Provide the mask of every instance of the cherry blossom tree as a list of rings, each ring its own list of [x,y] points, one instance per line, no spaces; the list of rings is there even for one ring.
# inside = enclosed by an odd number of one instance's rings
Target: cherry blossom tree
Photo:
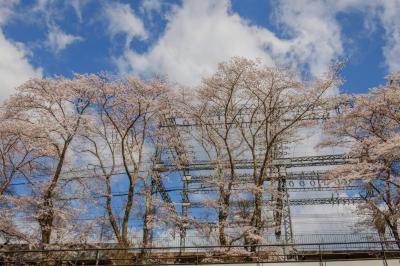
[[[274,210],[274,218],[276,225],[275,233],[279,238],[283,191],[281,183],[285,182],[281,167],[273,165],[274,160],[283,157],[282,149],[284,145],[294,140],[296,136],[296,131],[315,122],[314,118],[325,114],[325,107],[329,101],[329,90],[340,84],[338,74],[342,66],[341,62],[336,63],[322,76],[312,82],[307,82],[300,79],[291,71],[287,69],[272,68],[264,66],[259,63],[250,61],[242,63],[247,68],[244,72],[241,85],[246,99],[246,109],[240,119],[236,119],[236,123],[248,149],[251,160],[251,180],[253,181],[254,207],[250,225],[254,228],[249,237],[256,240],[251,242],[258,242],[265,224],[262,213],[263,205],[263,193],[267,192],[275,203]],[[270,178],[269,188],[265,188],[265,183]]]
[[[25,137],[33,145],[35,150],[43,157],[40,163],[40,168],[36,166],[36,171],[40,171],[40,176],[37,176],[35,181],[31,187],[33,191],[33,197],[30,202],[36,210],[34,216],[39,224],[41,235],[41,243],[50,244],[55,220],[60,220],[69,213],[61,206],[57,207],[56,200],[60,192],[64,187],[67,180],[63,180],[64,185],[60,185],[70,161],[68,157],[74,139],[80,132],[85,122],[85,114],[93,99],[95,89],[92,85],[92,76],[77,76],[72,80],[64,78],[42,79],[32,79],[17,88],[17,93],[6,102],[6,112],[8,117],[12,119]],[[41,180],[43,176],[48,178]]]
[[[365,203],[358,205],[358,210],[364,221],[377,229],[380,234],[384,233],[387,227],[400,247],[399,229],[400,207],[400,177],[399,173],[400,159],[400,114],[399,110],[400,102],[400,74],[396,73],[386,77],[390,80],[387,85],[371,89],[368,94],[351,96],[345,95],[340,97],[336,102],[338,109],[338,114],[325,123],[324,130],[328,135],[321,145],[326,146],[342,146],[348,149],[348,154],[359,161],[356,163],[339,167],[331,174],[332,178],[340,178],[352,180],[359,180],[361,187],[360,196],[365,199]]]
[[[34,161],[38,156],[35,152],[34,148],[29,145],[29,142],[22,133],[22,132],[28,128],[18,128],[19,124],[15,124],[13,120],[7,118],[5,114],[1,112],[0,117],[0,166],[0,195],[4,195],[10,189],[10,185],[13,180],[18,177],[24,178],[29,175],[24,173],[30,170]]]
[[[292,140],[296,130],[309,124],[313,117],[323,110],[329,99],[328,90],[339,84],[338,74],[341,68],[341,62],[335,65],[323,76],[313,82],[307,82],[300,80],[291,70],[268,67],[263,65],[259,62],[241,58],[234,58],[228,62],[220,64],[215,74],[208,78],[204,79],[188,112],[194,117],[199,129],[199,133],[195,137],[216,169],[209,182],[213,182],[218,188],[218,199],[216,205],[218,212],[218,224],[220,245],[226,245],[242,238],[249,244],[259,243],[262,239],[262,232],[267,226],[267,221],[263,218],[264,198],[266,192],[278,206],[282,198],[282,193],[276,185],[282,180],[277,177],[269,183],[269,187],[265,184],[274,169],[273,160],[281,156],[280,150],[283,144]],[[239,220],[232,206],[234,190],[239,190],[242,197],[246,192],[251,194],[253,203],[252,212],[234,231],[242,233],[227,241],[225,234],[225,228],[229,221]],[[245,162],[251,165],[250,172],[246,172],[248,183],[239,185],[239,177],[244,175],[243,171],[239,173],[239,164]]]
[[[12,224],[16,213],[14,208],[18,203],[13,195],[17,194],[14,190],[13,181],[17,181],[18,184],[22,185],[27,182],[29,182],[35,167],[37,167],[37,160],[41,159],[41,154],[38,153],[28,138],[22,133],[25,131],[29,131],[29,127],[21,127],[22,125],[14,120],[9,118],[6,113],[2,111],[0,114],[0,198],[2,215],[0,218],[0,229],[3,236],[16,238],[24,240],[30,240],[22,233]]]
[[[216,186],[218,190],[218,197],[216,201],[209,200],[208,205],[217,209],[218,217],[218,235],[219,241],[222,246],[230,245],[235,241],[241,238],[242,234],[238,236],[227,235],[226,230],[228,226],[228,219],[231,214],[229,210],[233,194],[234,184],[237,180],[237,169],[236,164],[243,150],[243,141],[240,137],[234,121],[243,108],[241,93],[239,82],[243,71],[242,69],[234,69],[238,72],[233,71],[227,72],[230,70],[228,65],[220,65],[219,71],[210,78],[204,80],[203,84],[199,89],[191,105],[186,105],[187,111],[194,119],[196,125],[198,125],[198,131],[194,130],[192,135],[199,145],[208,160],[215,165],[216,171],[209,178],[204,180],[205,186]]]
[[[105,179],[106,189],[105,195],[106,199],[106,212],[118,243],[123,246],[129,246],[128,230],[135,194],[139,192],[137,188],[138,182],[142,182],[144,188],[143,195],[145,199],[143,242],[146,247],[148,244],[152,217],[152,202],[151,190],[152,182],[146,177],[153,171],[149,164],[156,149],[151,139],[159,124],[158,118],[162,110],[167,108],[170,103],[167,96],[169,89],[165,82],[154,80],[146,82],[130,76],[125,80],[108,80],[98,76],[97,83],[96,103],[94,107],[94,122],[85,135],[88,145],[87,151],[95,158],[97,168]],[[117,221],[118,216],[113,208],[112,197],[113,192],[111,178],[116,175],[126,178],[128,190],[124,208],[120,226]]]

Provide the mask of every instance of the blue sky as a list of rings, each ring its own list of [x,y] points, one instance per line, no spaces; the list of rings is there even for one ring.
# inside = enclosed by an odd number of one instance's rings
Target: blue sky
[[[177,1],[144,0],[130,1],[72,0],[0,0],[0,97],[4,98],[12,92],[14,88],[32,76],[46,77],[56,75],[70,76],[74,73],[94,73],[105,71],[118,75],[133,74],[146,78],[155,75],[167,76],[171,80],[187,86],[194,86],[200,83],[201,76],[208,75],[214,71],[218,63],[236,55],[262,59],[265,64],[291,66],[310,72],[310,76],[318,76],[326,70],[330,62],[342,57],[348,60],[342,76],[347,81],[340,90],[353,93],[366,92],[368,88],[382,84],[387,73],[400,69],[400,0],[340,0],[334,1],[312,0],[199,0]]]

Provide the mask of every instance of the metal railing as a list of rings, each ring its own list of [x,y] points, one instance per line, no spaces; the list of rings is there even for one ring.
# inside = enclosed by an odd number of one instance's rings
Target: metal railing
[[[367,242],[373,241],[373,242],[388,241],[394,241],[395,239],[389,233],[382,239],[377,233],[359,233],[355,234],[347,233],[338,233],[334,234],[293,234],[293,243],[302,243],[306,244],[319,243],[330,243]],[[187,235],[185,239],[186,246],[219,246],[219,241],[218,236],[214,234],[209,236]],[[161,247],[180,246],[180,240],[179,236],[174,237],[170,236],[166,236],[164,237],[153,237],[152,242],[152,247]],[[268,234],[263,236],[264,239],[264,243],[273,244],[283,244],[284,237],[279,241],[274,234]],[[131,237],[130,241],[134,247],[140,247],[142,243],[142,237]],[[243,244],[239,240],[235,244]]]
[[[285,244],[218,246],[194,246],[182,248],[178,246],[143,248],[119,248],[111,244],[104,244],[100,247],[92,247],[58,248],[50,247],[39,249],[30,249],[16,246],[0,249],[0,265],[4,266],[19,265],[43,265],[47,266],[66,265],[155,265],[190,264],[194,265],[220,263],[279,262],[293,262],[300,261],[319,262],[340,260],[375,260],[400,259],[400,243],[395,241],[355,241],[353,242],[307,243]]]

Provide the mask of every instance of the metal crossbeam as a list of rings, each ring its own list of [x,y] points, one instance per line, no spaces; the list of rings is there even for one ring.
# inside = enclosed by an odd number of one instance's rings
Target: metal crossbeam
[[[356,204],[365,202],[365,199],[361,197],[334,197],[330,198],[320,198],[300,199],[289,199],[290,205],[302,206],[305,205],[327,205],[346,204],[344,205]]]
[[[325,170],[323,171],[303,171],[287,172],[285,179],[288,180],[298,180],[319,181],[324,181],[329,182],[330,180],[326,176],[330,172]],[[207,179],[213,178],[213,174],[197,174],[191,177],[191,183],[202,183],[207,182]],[[249,173],[240,173],[242,174],[237,174],[236,177],[237,182],[253,182],[253,176]],[[270,175],[266,177],[265,181],[269,181],[274,178],[276,178],[272,175]]]
[[[332,197],[330,198],[319,198],[297,199],[289,199],[288,202],[290,206],[294,206],[315,205],[325,205],[346,204],[356,204],[360,203],[365,202],[365,199],[361,197]],[[189,207],[192,208],[211,208],[202,202],[191,202]],[[231,206],[234,207],[238,206],[238,202],[231,202]],[[268,201],[264,201],[264,204],[269,204],[272,202]]]
[[[282,158],[274,159],[269,166],[272,167],[284,167],[288,168],[297,167],[318,166],[335,165],[339,165],[352,163],[356,163],[358,160],[347,155],[341,154],[336,154],[334,155],[308,156],[300,157]],[[218,163],[207,160],[195,160],[185,166],[193,171],[206,170],[214,170]],[[253,164],[251,160],[247,160],[234,160],[236,170],[237,169],[253,169]],[[156,165],[159,171],[175,171],[178,167],[172,163],[168,163],[160,162]],[[261,161],[257,163],[260,165]]]
[[[247,121],[241,117],[246,117],[253,115],[254,108],[248,107],[241,107],[240,113],[236,115],[236,120],[230,122],[222,120],[223,114],[213,114],[207,116],[207,120],[200,123],[197,118],[193,117],[171,117],[166,119],[166,122],[159,125],[162,127],[189,127],[212,126],[224,126],[228,124],[235,125],[239,124],[258,123],[265,123],[265,120],[261,118],[260,121]],[[316,108],[310,112],[309,110],[309,114],[303,116],[300,120],[325,120],[329,118],[329,110],[322,108]],[[290,109],[290,112],[286,113],[287,117],[281,119],[285,122],[293,121],[293,116],[296,117],[299,113],[303,113],[305,111],[300,107],[308,107],[306,106],[298,106],[294,107],[286,106],[281,108]],[[263,113],[259,113],[257,114],[263,116]],[[170,123],[170,121],[174,121],[174,124]]]
[[[290,187],[285,189],[289,192],[298,192],[319,191],[342,191],[359,190],[361,186],[351,186],[353,185],[347,186],[336,186],[332,187],[326,186],[306,187]],[[189,190],[191,194],[202,194],[212,192],[217,192],[220,190],[216,187],[189,187],[188,191]],[[239,190],[243,191],[243,189],[239,188],[235,189],[232,190]],[[167,190],[170,191],[172,190]]]

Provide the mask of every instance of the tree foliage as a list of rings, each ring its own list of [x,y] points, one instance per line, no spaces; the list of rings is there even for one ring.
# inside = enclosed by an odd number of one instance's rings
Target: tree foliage
[[[338,114],[326,122],[324,129],[328,136],[321,146],[341,146],[347,149],[350,156],[359,159],[357,163],[340,167],[331,173],[332,178],[342,179],[359,180],[362,190],[360,194],[365,199],[365,203],[357,207],[367,223],[375,226],[379,232],[384,232],[387,226],[397,241],[400,241],[398,227],[400,215],[400,155],[399,151],[400,145],[400,93],[399,74],[388,75],[389,83],[385,86],[371,89],[368,94],[351,96],[347,95],[340,97],[337,101]]]
[[[324,131],[327,137],[321,146],[345,147],[351,157],[359,159],[359,163],[338,167],[330,173],[330,178],[342,178],[360,181],[361,195],[366,201],[357,207],[365,222],[376,227],[381,234],[388,227],[398,241],[399,203],[400,87],[398,75],[391,75],[388,85],[371,90],[368,94],[336,97],[331,90],[342,83],[338,77],[342,64],[334,64],[325,75],[311,81],[304,80],[291,69],[268,67],[259,62],[242,58],[234,58],[220,64],[214,74],[204,78],[200,86],[181,97],[177,88],[167,81],[158,79],[142,80],[132,76],[117,80],[106,75],[78,75],[71,79],[59,77],[44,79],[33,79],[20,86],[15,94],[7,100],[0,112],[0,235],[4,238],[47,245],[52,244],[98,242],[99,229],[108,231],[111,239],[123,247],[138,244],[143,247],[151,247],[153,235],[164,235],[170,232],[193,230],[204,235],[213,231],[220,245],[227,246],[242,243],[251,248],[247,252],[254,251],[257,244],[263,244],[265,232],[273,231],[280,237],[286,171],[275,159],[283,157],[283,146],[295,141],[299,130],[314,124],[316,117],[325,117],[333,107],[339,111],[325,122]],[[200,184],[201,188],[213,188],[202,202],[213,213],[199,221],[194,213],[185,218],[177,212],[183,212],[173,191],[166,191],[164,185],[174,179],[174,186],[182,187],[181,181],[175,181],[178,175],[186,172],[190,163],[199,159],[190,152],[191,147],[201,158],[215,167],[202,175]],[[174,168],[160,169],[163,162],[168,162]],[[139,236],[141,243],[133,243],[133,236]],[[239,168],[244,163],[251,166],[246,170]],[[200,199],[194,191],[190,198]],[[182,128],[174,125],[183,121]],[[20,188],[14,185],[22,181]]]

